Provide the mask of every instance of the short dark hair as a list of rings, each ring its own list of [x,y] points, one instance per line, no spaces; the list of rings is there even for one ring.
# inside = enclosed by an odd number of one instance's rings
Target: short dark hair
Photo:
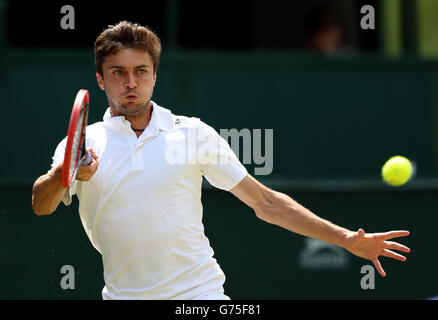
[[[111,54],[115,54],[118,50],[127,48],[144,50],[148,52],[152,60],[154,73],[158,70],[158,68],[161,52],[161,42],[158,36],[149,28],[138,24],[127,21],[122,21],[115,25],[109,25],[97,38],[94,44],[95,65],[98,73],[103,76],[102,65],[105,61],[105,57]]]

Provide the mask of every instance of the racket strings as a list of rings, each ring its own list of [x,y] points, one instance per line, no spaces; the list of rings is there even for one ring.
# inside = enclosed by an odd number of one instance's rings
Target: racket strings
[[[87,120],[85,112],[86,108],[82,104],[80,115],[78,119],[76,130],[74,136],[72,150],[72,155],[76,155],[71,158],[70,165],[69,176],[73,181],[77,172],[77,168],[80,162],[82,156],[82,150],[85,126],[87,122]]]
[[[83,162],[82,157],[86,154],[85,141],[85,133],[88,120],[88,113],[89,95],[87,90],[81,89],[77,94],[74,102],[69,124],[67,135],[67,142],[65,151],[62,178],[64,187],[70,187],[76,178],[79,167]]]

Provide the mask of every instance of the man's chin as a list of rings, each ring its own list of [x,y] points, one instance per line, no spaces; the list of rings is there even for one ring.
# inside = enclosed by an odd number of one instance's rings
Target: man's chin
[[[122,113],[129,116],[136,116],[140,115],[145,112],[149,103],[144,104],[140,104],[133,102],[129,102],[121,105],[120,109],[121,113]]]

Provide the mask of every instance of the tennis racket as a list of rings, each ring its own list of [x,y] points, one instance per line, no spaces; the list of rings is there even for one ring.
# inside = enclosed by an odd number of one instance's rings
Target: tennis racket
[[[86,133],[86,128],[88,120],[89,100],[89,95],[88,90],[80,89],[77,94],[74,102],[69,124],[67,135],[67,140],[62,171],[62,182],[64,186],[68,188],[72,185],[76,178],[77,173],[81,165],[87,165],[91,163],[92,159],[91,154],[86,151],[85,141]]]

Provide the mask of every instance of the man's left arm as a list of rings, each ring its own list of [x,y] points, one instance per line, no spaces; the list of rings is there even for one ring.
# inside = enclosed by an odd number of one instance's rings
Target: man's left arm
[[[355,255],[372,261],[381,276],[387,276],[378,259],[381,255],[403,261],[407,258],[391,250],[398,250],[404,252],[410,252],[409,248],[396,242],[388,241],[390,239],[409,235],[409,231],[394,231],[368,234],[362,229],[355,231],[348,230],[318,216],[285,194],[268,188],[248,174],[239,184],[230,190],[230,192],[254,210],[257,217],[266,222],[276,225],[293,232],[301,235],[321,240],[344,248]]]

